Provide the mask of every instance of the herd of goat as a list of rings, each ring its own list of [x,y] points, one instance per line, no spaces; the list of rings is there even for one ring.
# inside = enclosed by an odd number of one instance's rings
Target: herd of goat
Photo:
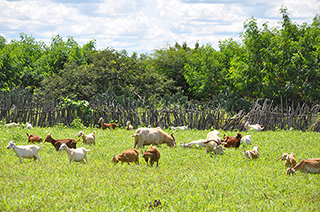
[[[173,134],[169,135],[163,131],[160,127],[155,128],[147,127],[143,128],[138,128],[132,136],[134,139],[134,147],[123,152],[119,155],[112,157],[112,162],[117,163],[120,161],[122,163],[134,163],[139,164],[139,151],[136,149],[147,145],[157,145],[149,147],[149,150],[145,151],[142,156],[148,165],[150,159],[150,167],[155,163],[159,166],[160,152],[156,147],[162,144],[166,144],[170,147],[176,147],[176,142]],[[220,138],[220,134],[216,129],[208,133],[206,139],[197,140],[186,144],[180,144],[182,147],[187,148],[196,145],[200,147],[205,147],[207,153],[212,152],[217,155],[222,155],[226,148],[238,148],[242,142],[247,145],[252,145],[251,135],[247,135],[242,137],[241,133],[237,133],[236,137],[228,136],[223,136],[223,139]],[[77,148],[76,146],[80,139],[77,142],[74,138],[60,139],[55,139],[49,134],[45,137],[45,142],[51,143],[57,151],[66,151],[69,159],[69,163],[78,162],[88,163],[87,154],[90,150],[83,147]],[[297,164],[294,154],[284,153],[279,159],[284,160],[288,175],[294,174],[298,171],[305,173],[316,174],[320,174],[320,158],[304,159]],[[21,163],[22,163],[22,158],[32,158],[40,161],[39,152],[43,139],[36,135],[27,133],[28,141],[30,143],[38,142],[41,145],[22,145],[18,146],[11,140],[6,148],[13,150]],[[80,131],[77,136],[82,138],[83,143],[88,145],[95,144],[95,132],[85,135],[83,131]],[[254,159],[259,158],[259,150],[258,146],[254,146],[252,150],[245,151],[244,154],[248,159]],[[251,125],[247,122],[243,124],[247,131],[262,131],[264,126],[257,124]],[[101,129],[114,129],[118,127],[118,123],[104,123],[104,119],[100,117],[99,122],[101,125]],[[176,127],[172,127],[172,130],[187,130],[189,126],[178,126]],[[129,121],[127,121],[125,130],[133,130],[133,128]],[[11,123],[3,126],[10,127],[19,125],[15,123]],[[31,129],[33,125],[26,123],[26,128]]]

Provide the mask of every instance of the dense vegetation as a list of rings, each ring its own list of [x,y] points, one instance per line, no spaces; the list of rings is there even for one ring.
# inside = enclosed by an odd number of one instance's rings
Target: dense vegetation
[[[50,46],[22,33],[19,40],[13,40],[9,43],[0,35],[0,87],[1,91],[7,91],[15,87],[26,88],[32,93],[45,99],[50,98],[60,99],[67,98],[75,100],[89,100],[98,94],[111,93],[116,96],[124,96],[137,99],[154,100],[169,99],[174,96],[203,101],[208,100],[217,102],[227,107],[231,104],[244,105],[244,102],[259,98],[266,98],[278,101],[282,98],[291,100],[295,102],[312,102],[320,99],[320,89],[319,85],[320,77],[320,16],[316,15],[311,24],[298,25],[290,20],[287,9],[283,7],[280,11],[282,15],[282,20],[277,27],[269,27],[267,23],[259,27],[255,18],[248,19],[244,24],[244,29],[240,36],[241,42],[230,39],[219,42],[219,50],[214,49],[210,44],[201,46],[197,44],[192,48],[185,43],[181,45],[177,43],[169,47],[156,50],[152,53],[139,55],[135,53],[129,55],[125,50],[119,51],[109,48],[96,51],[94,39],[81,47],[71,36],[65,42],[60,35],[53,37]]]
[[[69,129],[56,127],[52,128],[36,128],[29,130],[22,128],[12,129],[3,127],[0,132],[0,188],[1,192],[0,203],[0,211],[148,211],[147,206],[156,199],[161,199],[162,206],[154,211],[320,211],[319,191],[320,185],[319,175],[304,174],[299,172],[293,176],[287,176],[284,162],[277,159],[285,152],[294,152],[298,161],[307,158],[319,157],[320,145],[314,145],[319,136],[317,132],[285,131],[274,131],[243,133],[252,135],[253,145],[258,145],[260,149],[260,158],[253,160],[247,159],[243,154],[244,150],[252,149],[253,146],[242,146],[238,149],[229,149],[221,156],[206,154],[205,149],[195,148],[185,149],[179,146],[172,148],[163,145],[159,147],[161,156],[158,167],[150,167],[146,165],[144,159],[140,156],[140,165],[119,164],[115,165],[111,163],[111,158],[125,150],[133,147],[132,131],[121,129],[106,131],[91,128]],[[13,151],[5,149],[11,139],[19,145],[27,145],[27,139],[26,132],[34,133],[43,137],[50,132],[54,138],[75,137],[81,129],[87,134],[96,130],[96,145],[89,146],[79,142],[77,146],[92,149],[88,154],[89,165],[85,165],[81,163],[69,164],[67,154],[63,152],[57,152],[51,143],[43,143],[39,154],[42,162],[35,162],[29,159],[24,159],[21,165]],[[187,130],[174,133],[178,145],[190,141],[205,138],[208,132],[204,130]],[[220,131],[221,135],[233,135],[237,133]],[[143,147],[143,151],[150,147]]]

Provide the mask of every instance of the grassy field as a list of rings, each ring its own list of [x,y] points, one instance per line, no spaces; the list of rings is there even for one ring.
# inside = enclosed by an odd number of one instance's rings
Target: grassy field
[[[206,154],[205,149],[197,148],[185,149],[179,146],[175,148],[170,148],[164,145],[159,148],[161,155],[159,167],[148,167],[142,157],[139,165],[115,164],[111,163],[111,158],[125,150],[133,147],[133,139],[131,135],[135,132],[122,129],[113,130],[89,129],[81,129],[87,134],[96,130],[96,146],[89,146],[79,142],[77,146],[92,149],[88,154],[89,164],[76,163],[70,165],[66,152],[57,152],[51,143],[43,143],[39,154],[42,162],[34,162],[28,159],[24,159],[21,165],[13,151],[5,149],[10,140],[14,140],[17,145],[27,145],[27,139],[26,132],[36,134],[44,138],[47,133],[51,133],[53,138],[59,139],[69,137],[75,138],[80,129],[40,128],[35,128],[31,130],[2,128],[0,132],[0,211],[148,211],[147,206],[156,199],[160,199],[163,205],[154,211],[320,211],[320,175],[307,175],[299,172],[294,176],[287,176],[284,162],[276,159],[285,152],[294,152],[298,162],[303,159],[320,157],[319,133],[309,132],[291,131],[241,132],[245,135],[252,134],[253,144],[259,146],[260,156],[257,160],[248,160],[242,152],[253,147],[241,145],[239,149],[229,149],[221,156]],[[177,144],[205,138],[209,131],[187,130],[174,133]],[[220,136],[224,134],[235,136],[237,132],[226,132],[220,131]],[[144,150],[150,147],[145,147],[140,150]]]

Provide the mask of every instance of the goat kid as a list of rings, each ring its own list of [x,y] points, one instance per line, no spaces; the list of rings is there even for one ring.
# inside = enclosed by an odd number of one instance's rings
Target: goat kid
[[[187,147],[191,147],[195,145],[200,147],[204,147],[207,146],[203,143],[206,142],[206,139],[199,139],[201,140],[196,140],[186,144],[181,144],[179,145],[185,148]]]
[[[261,131],[264,129],[263,125],[257,124],[251,125],[247,122],[245,122],[244,126],[246,129],[246,131],[250,131],[252,130],[260,132]]]
[[[32,129],[33,127],[31,126],[33,125],[28,122],[26,122],[25,125],[26,125],[26,129]]]
[[[174,130],[183,130],[184,131],[188,129],[188,126],[176,126],[178,127],[171,126],[171,129]]]
[[[121,162],[122,163],[127,162],[129,164],[131,162],[136,162],[134,163],[139,164],[139,151],[137,149],[133,148],[131,149],[129,149],[123,152],[119,155],[112,158],[112,163],[113,161],[116,165],[120,160]]]
[[[248,150],[243,153],[245,154],[247,158],[255,159],[259,157],[259,153],[258,146],[253,147],[253,150]]]
[[[95,146],[95,132],[91,133],[87,135],[85,135],[83,131],[81,131],[78,133],[78,137],[82,137],[83,141],[84,144],[88,144],[89,145],[94,144]]]
[[[248,145],[252,145],[252,140],[251,135],[247,135],[241,138],[241,143]]]
[[[133,126],[131,125],[130,121],[127,121],[126,124],[126,128],[124,129],[129,130],[133,130]]]
[[[312,159],[304,159],[297,164],[297,165],[292,168],[288,168],[287,170],[287,174],[289,175],[292,174],[296,174],[296,171],[299,171],[303,173],[318,174],[320,174],[320,158],[314,158]]]
[[[28,143],[33,142],[42,142],[43,140],[44,139],[40,137],[35,135],[36,134],[30,134],[30,136],[27,132],[26,134],[28,137]]]
[[[38,158],[39,161],[41,161],[39,156],[38,154],[40,150],[41,145],[40,143],[40,146],[32,145],[21,146],[17,146],[14,142],[15,141],[10,141],[6,149],[12,149],[15,153],[18,158],[19,158],[20,163],[22,163],[22,158],[33,158],[35,162]]]
[[[239,133],[238,132],[235,138],[231,136],[227,136],[225,137],[224,135],[223,139],[224,137],[224,141],[223,143],[225,147],[233,147],[238,148],[240,146],[242,135]]]
[[[154,166],[152,165],[156,162],[158,167],[158,162],[160,158],[160,152],[156,147],[152,146],[151,146],[147,152],[146,150],[143,154],[143,157],[148,165],[148,161],[150,157],[150,166]]]
[[[115,129],[117,126],[118,128],[119,122],[117,123],[104,123],[104,120],[101,116],[98,122],[99,123],[101,123],[101,128],[104,130],[108,128],[109,129]]]
[[[277,159],[279,159],[283,160],[281,161],[286,160],[285,165],[287,168],[291,168],[295,166],[296,165],[296,161],[295,156],[293,153],[293,151],[290,155],[287,153],[282,153],[284,154]]]
[[[20,122],[17,123],[13,122],[11,123],[9,123],[2,126],[7,127],[18,127],[20,124]]]
[[[69,164],[74,163],[74,161],[78,162],[82,162],[88,164],[87,153],[87,152],[91,151],[90,149],[86,149],[82,147],[76,149],[72,149],[68,148],[68,146],[64,143],[62,143],[59,149],[59,151],[66,151],[68,155],[69,159]]]

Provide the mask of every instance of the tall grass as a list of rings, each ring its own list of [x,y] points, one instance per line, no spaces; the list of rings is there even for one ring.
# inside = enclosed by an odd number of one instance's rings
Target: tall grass
[[[127,131],[123,129],[112,130],[90,129],[82,129],[86,134],[96,130],[96,146],[88,146],[79,141],[78,147],[83,146],[92,150],[88,154],[89,164],[76,163],[70,165],[65,152],[57,152],[50,142],[43,144],[39,154],[42,162],[36,162],[25,158],[22,165],[12,151],[5,148],[10,140],[15,140],[18,145],[27,145],[27,139],[26,132],[37,134],[44,138],[47,133],[51,133],[53,138],[75,138],[80,129],[36,128],[30,130],[1,128],[0,133],[0,211],[148,211],[147,206],[156,199],[160,199],[163,205],[155,211],[310,211],[320,211],[320,175],[303,174],[299,172],[294,176],[287,176],[284,162],[276,159],[285,152],[294,152],[298,161],[305,158],[320,158],[319,133],[294,131],[243,132],[243,135],[252,134],[253,144],[259,146],[260,156],[257,160],[250,160],[245,157],[242,152],[253,147],[241,145],[239,149],[229,149],[221,156],[206,154],[205,149],[195,148],[185,149],[179,146],[173,149],[163,145],[159,147],[161,156],[158,167],[148,167],[142,157],[139,165],[117,164],[111,164],[111,158],[125,150],[133,147],[132,131]],[[174,133],[178,144],[204,138],[209,131],[187,130]],[[235,136],[237,132],[220,132],[220,135],[226,134]]]

